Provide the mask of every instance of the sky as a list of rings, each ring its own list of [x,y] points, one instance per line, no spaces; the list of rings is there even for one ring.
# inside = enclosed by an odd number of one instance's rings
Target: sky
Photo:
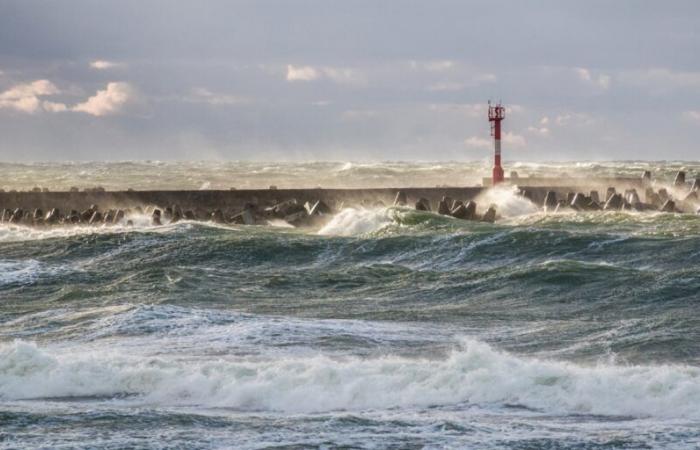
[[[700,5],[699,1],[591,0],[408,1],[368,0],[222,1],[98,0],[71,1],[0,0],[0,161],[138,160],[483,160],[493,155],[485,104],[501,99],[507,108],[503,139],[504,160],[526,161],[561,160],[700,160]]]

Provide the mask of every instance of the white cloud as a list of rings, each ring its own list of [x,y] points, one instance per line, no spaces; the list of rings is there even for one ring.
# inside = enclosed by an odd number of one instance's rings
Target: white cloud
[[[525,111],[525,107],[521,105],[515,104],[508,104],[510,105],[506,105],[506,109],[507,113],[511,114],[513,113],[517,114],[522,112]]]
[[[459,77],[459,81],[447,80],[438,81],[428,86],[427,90],[433,92],[441,92],[458,91],[478,86],[484,83],[491,83],[496,81],[497,79],[496,75],[489,73],[480,73],[476,74],[466,74]]]
[[[455,62],[448,60],[439,60],[435,61],[429,61],[421,63],[413,61],[412,63],[413,67],[417,68],[421,68],[428,71],[441,72],[449,70],[455,67]]]
[[[442,113],[451,112],[456,112],[460,114],[465,114],[469,117],[473,118],[482,117],[486,118],[487,110],[487,105],[482,103],[465,104],[455,103],[438,103],[434,104],[429,104],[429,110]]]
[[[314,68],[310,66],[299,66],[287,65],[287,69],[286,80],[291,82],[298,81],[312,81],[318,79],[320,75],[319,71]]]
[[[97,70],[104,70],[117,67],[120,67],[122,64],[110,61],[102,60],[96,60],[89,63],[90,67]]]
[[[39,97],[55,95],[61,92],[53,83],[48,80],[43,79],[30,82],[16,85],[0,94],[0,108],[11,109],[21,112],[30,114],[45,110],[54,112],[60,108],[58,103],[46,102],[42,102]],[[48,108],[44,105],[49,104]]]
[[[577,75],[580,80],[586,83],[591,85],[596,86],[604,90],[609,88],[611,83],[611,77],[606,74],[600,74],[596,77],[589,69],[579,67],[574,69],[574,71]]]
[[[483,73],[477,75],[473,78],[475,82],[481,83],[486,82],[496,82],[498,77],[494,74],[490,73]]]
[[[436,83],[428,86],[428,91],[437,92],[443,92],[458,91],[466,89],[469,85],[467,83],[459,82],[454,82],[445,81]]]
[[[575,68],[574,70],[582,81],[588,81],[588,82],[592,81],[592,77],[590,72],[588,69],[582,68]]]
[[[120,112],[127,103],[134,99],[135,95],[133,89],[128,83],[122,82],[109,82],[105,90],[100,90],[93,96],[89,98],[84,102],[76,105],[72,108],[73,111],[84,112],[96,116],[102,116]]]
[[[328,78],[337,83],[342,84],[361,84],[365,82],[364,76],[359,72],[355,70],[346,68],[340,68],[326,67],[321,69],[324,75]]]
[[[504,143],[514,148],[523,147],[526,145],[526,141],[524,137],[520,135],[515,134],[511,132],[507,132],[502,135],[502,139]]]
[[[540,120],[538,125],[528,127],[527,130],[529,133],[545,137],[549,135],[550,129],[548,125],[550,121],[549,117],[543,116]]]
[[[198,87],[191,90],[193,94],[188,96],[183,100],[195,103],[207,103],[211,105],[230,105],[247,103],[249,99],[229,94],[215,93],[203,87]]]
[[[558,115],[553,122],[558,126],[584,126],[591,125],[595,122],[593,118],[587,114],[583,113],[566,113]]]
[[[548,136],[550,131],[549,128],[545,127],[541,127],[529,126],[527,129],[529,133],[536,134],[542,136]]]
[[[356,70],[348,68],[328,67],[297,66],[291,65],[287,65],[286,80],[290,82],[308,82],[323,79],[327,79],[339,84],[361,84],[365,82],[365,78],[362,73]]]
[[[470,148],[474,148],[483,149],[490,148],[494,145],[491,140],[482,137],[476,136],[472,136],[464,140],[466,147]]]
[[[0,109],[11,109],[21,112],[31,114],[41,112],[56,113],[69,111],[84,112],[96,116],[100,116],[119,112],[123,106],[134,98],[134,92],[129,84],[121,82],[112,82],[108,84],[105,90],[101,90],[87,100],[72,107],[60,102],[51,101],[43,98],[63,93],[49,80],[43,79],[16,85],[0,94]]]
[[[700,72],[683,72],[675,71],[665,68],[652,68],[652,69],[629,71],[621,73],[618,77],[620,81],[633,86],[661,91],[677,88],[700,88]]]
[[[696,110],[694,110],[684,111],[683,116],[684,118],[691,121],[695,121],[700,122],[700,111]]]
[[[47,101],[46,100],[42,102],[42,107],[44,111],[51,112],[60,112],[67,111],[67,107],[66,104],[62,103]]]

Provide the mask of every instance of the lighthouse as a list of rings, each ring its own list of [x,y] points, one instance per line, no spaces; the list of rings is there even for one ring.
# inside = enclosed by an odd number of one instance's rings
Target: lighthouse
[[[489,100],[488,107],[488,118],[491,125],[491,134],[494,138],[494,164],[492,176],[492,185],[494,186],[504,181],[504,172],[501,163],[501,122],[505,117],[505,107],[502,106],[500,102],[496,105],[492,105]]]

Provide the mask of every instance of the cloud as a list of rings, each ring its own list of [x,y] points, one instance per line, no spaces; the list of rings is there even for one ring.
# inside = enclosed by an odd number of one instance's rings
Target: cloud
[[[135,98],[135,94],[133,89],[128,83],[122,82],[109,82],[105,90],[100,90],[93,96],[89,98],[84,102],[76,105],[72,108],[73,111],[82,112],[96,116],[103,116],[120,112],[124,106]]]
[[[291,82],[300,81],[312,81],[320,78],[320,74],[318,70],[310,66],[299,66],[287,65],[287,69],[286,80]]]
[[[468,117],[475,118],[481,117],[486,118],[487,110],[487,104],[483,103],[467,103],[463,104],[459,103],[436,103],[429,105],[429,110],[441,113],[454,112],[467,115]]]
[[[690,111],[686,111],[683,113],[683,117],[687,120],[693,121],[700,122],[700,111],[694,110],[688,110]]]
[[[250,100],[245,98],[229,94],[215,93],[203,87],[197,87],[192,90],[192,95],[187,96],[184,100],[195,103],[205,103],[216,106],[221,105],[230,105],[246,103]]]
[[[445,80],[434,83],[428,86],[427,90],[433,92],[442,92],[459,91],[478,86],[484,83],[492,83],[498,80],[497,79],[496,75],[489,73],[479,73],[477,74],[469,74],[460,76],[459,81]]]
[[[675,71],[667,68],[650,68],[652,69],[629,71],[621,73],[618,78],[625,83],[637,87],[649,89],[654,89],[657,91],[665,91],[676,88],[700,88],[700,72]]]
[[[122,64],[110,61],[104,60],[96,60],[89,63],[90,67],[97,70],[104,70],[117,67],[120,67]]]
[[[440,72],[447,71],[453,69],[456,65],[454,61],[448,60],[436,60],[434,61],[410,61],[411,68],[424,70],[432,72]]]
[[[366,80],[362,73],[356,70],[348,68],[328,67],[296,66],[292,65],[287,65],[286,80],[290,82],[308,82],[323,79],[327,79],[339,84],[363,84]]]
[[[573,125],[574,126],[585,126],[594,124],[594,119],[590,115],[583,113],[564,113],[557,116],[554,120],[555,124],[560,127]]]
[[[604,90],[610,88],[611,78],[608,74],[599,74],[597,77],[593,75],[589,69],[579,67],[574,69],[574,71],[577,75],[580,80],[586,83],[591,85],[596,86]]]
[[[59,94],[60,90],[51,82],[45,79],[41,79],[28,83],[18,84],[0,94],[0,109],[12,109],[20,112],[32,114],[44,110],[54,112],[61,110],[61,106],[65,111],[65,105],[46,101],[42,102],[41,97]]]
[[[440,82],[432,84],[428,87],[428,91],[435,92],[443,92],[458,91],[466,89],[469,85],[467,83],[459,82],[455,82],[443,81],[445,82]]]
[[[42,105],[43,110],[49,112],[62,112],[67,111],[67,107],[64,103],[60,103],[48,101],[43,101],[41,105]]]
[[[604,89],[608,89],[610,86],[611,79],[610,75],[602,74],[598,76],[597,84]]]
[[[549,117],[543,116],[540,120],[538,125],[527,127],[527,131],[533,134],[545,137],[549,135],[550,129],[548,125],[550,121]]]
[[[365,82],[364,76],[359,72],[355,70],[346,68],[340,68],[326,67],[321,69],[323,74],[328,78],[335,82],[339,84],[361,84]]]
[[[521,105],[517,104],[509,104],[504,106],[506,106],[506,112],[509,114],[516,114],[521,113],[525,111],[525,107]]]
[[[57,113],[69,111],[82,112],[97,116],[101,116],[119,112],[123,106],[134,98],[134,91],[128,83],[120,82],[112,82],[108,84],[105,90],[101,90],[83,102],[70,107],[64,103],[47,100],[43,98],[63,93],[51,81],[43,79],[27,83],[18,84],[0,94],[0,109],[10,109],[24,113],[31,114],[40,112]]]
[[[485,149],[490,148],[494,145],[491,140],[482,137],[476,136],[472,136],[464,140],[464,144],[469,148],[474,148]]]
[[[522,147],[526,146],[526,141],[524,137],[520,135],[515,134],[511,132],[507,132],[502,135],[502,139],[504,143],[510,146],[515,148]]]
[[[530,126],[527,128],[528,132],[542,136],[548,136],[550,131],[549,128],[545,127],[540,127]]]

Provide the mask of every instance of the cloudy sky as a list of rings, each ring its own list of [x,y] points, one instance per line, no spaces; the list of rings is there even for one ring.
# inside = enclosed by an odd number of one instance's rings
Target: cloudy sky
[[[477,160],[490,157],[491,147],[484,106],[489,98],[508,104],[504,141],[506,160],[700,159],[700,1],[560,1],[383,1],[373,0],[265,1],[151,1],[147,0],[71,1],[0,0],[0,160],[61,160],[192,159]]]

